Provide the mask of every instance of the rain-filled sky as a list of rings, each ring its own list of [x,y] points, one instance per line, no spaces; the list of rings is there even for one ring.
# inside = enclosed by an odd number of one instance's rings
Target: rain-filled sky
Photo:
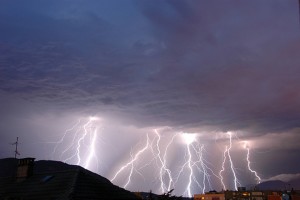
[[[234,189],[240,186],[252,186],[260,181],[278,179],[286,181],[299,176],[300,134],[300,34],[299,7],[297,0],[140,0],[57,0],[51,1],[31,0],[0,0],[0,158],[13,157],[15,146],[11,145],[19,137],[19,157],[34,157],[38,160],[57,160],[85,167],[109,179],[115,184],[132,191],[150,191],[162,193],[174,188],[174,194],[187,196],[209,190]]]

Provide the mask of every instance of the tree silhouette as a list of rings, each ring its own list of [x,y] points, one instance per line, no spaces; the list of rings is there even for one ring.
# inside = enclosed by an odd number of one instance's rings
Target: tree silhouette
[[[183,198],[180,196],[181,197],[173,196],[170,194],[175,190],[173,189],[172,189],[166,193],[163,194],[158,196],[158,200],[180,200]]]

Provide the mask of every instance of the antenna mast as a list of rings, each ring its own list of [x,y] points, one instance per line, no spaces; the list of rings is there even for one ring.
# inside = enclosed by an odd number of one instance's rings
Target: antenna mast
[[[15,152],[14,150],[15,154],[15,158],[18,157],[16,156],[21,154],[18,152],[18,146],[19,142],[18,141],[18,136],[16,142],[11,145],[15,145]]]

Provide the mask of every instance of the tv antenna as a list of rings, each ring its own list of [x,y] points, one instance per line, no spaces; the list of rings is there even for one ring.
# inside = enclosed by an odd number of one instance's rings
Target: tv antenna
[[[19,141],[18,143],[18,138],[17,136],[16,142],[12,143],[12,145],[15,145],[15,152],[14,150],[15,154],[15,158],[17,158],[17,155],[21,155],[20,154],[18,151],[18,147]]]

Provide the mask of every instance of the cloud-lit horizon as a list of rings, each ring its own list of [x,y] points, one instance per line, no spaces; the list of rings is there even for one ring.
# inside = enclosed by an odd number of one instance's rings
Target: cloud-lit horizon
[[[148,133],[151,140],[155,141],[155,129],[159,129],[166,145],[176,133],[197,133],[197,140],[207,148],[205,159],[211,163],[218,173],[224,149],[228,143],[227,132],[234,133],[232,154],[238,166],[237,170],[243,184],[253,184],[255,180],[253,173],[245,172],[247,166],[245,150],[241,151],[243,142],[248,140],[251,154],[251,168],[257,171],[262,179],[271,181],[273,176],[284,180],[292,174],[299,174],[300,108],[300,35],[298,1],[265,0],[237,1],[205,0],[201,1],[191,0],[139,1],[135,0],[111,1],[62,0],[49,2],[34,0],[23,1],[13,0],[3,0],[0,4],[0,145],[0,157],[13,157],[13,148],[10,144],[19,136],[21,156],[31,156],[40,159],[64,160],[57,155],[51,155],[55,147],[54,141],[59,141],[66,130],[71,128],[78,120],[87,120],[91,115],[101,118],[98,144],[104,148],[99,147],[97,152],[99,156],[104,154],[102,165],[100,159],[98,173],[110,179],[123,162],[130,160],[130,152],[144,146]],[[132,183],[127,189],[134,190],[160,190],[152,186],[158,182],[147,180],[147,184]],[[182,145],[182,151],[173,151],[173,160],[170,165],[184,160],[184,154],[187,150]],[[184,189],[177,189],[179,193],[183,193]],[[146,154],[147,160],[152,156]],[[196,188],[192,192],[200,192]],[[120,186],[124,183],[117,182]],[[75,160],[70,164],[76,164]]]

